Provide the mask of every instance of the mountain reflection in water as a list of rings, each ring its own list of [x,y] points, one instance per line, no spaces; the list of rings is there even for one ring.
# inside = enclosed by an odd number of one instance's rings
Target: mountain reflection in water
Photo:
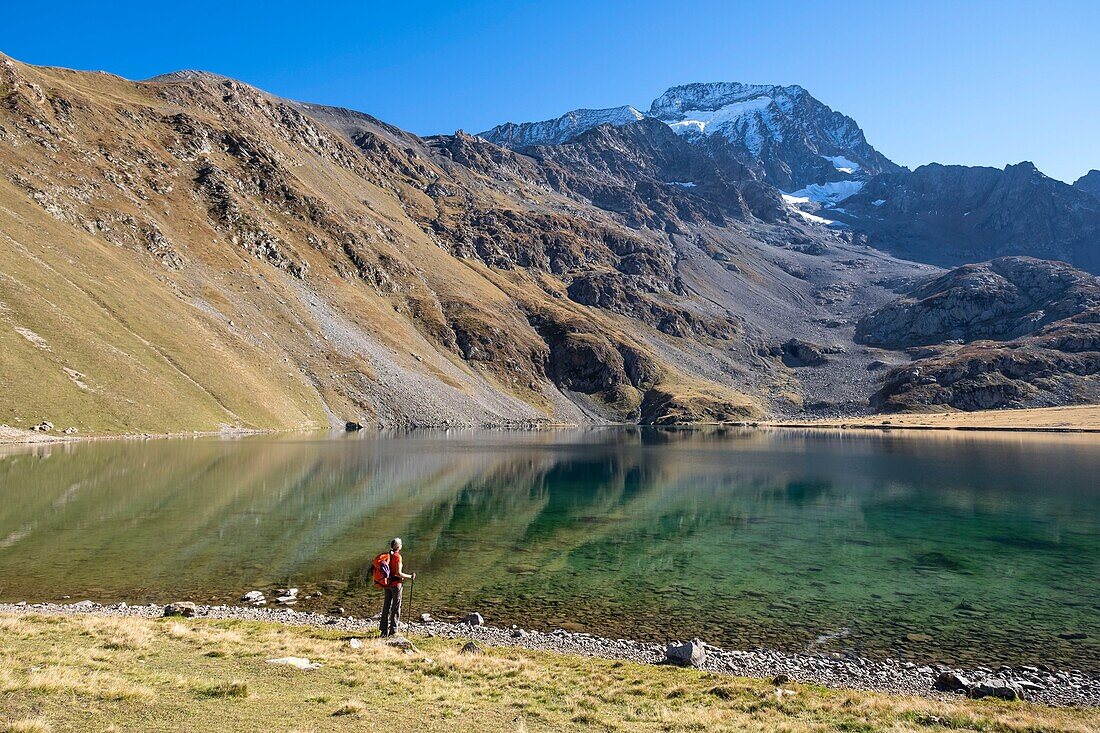
[[[55,600],[64,595],[105,601],[236,600],[244,591],[290,584],[325,594],[297,607],[322,611],[336,604],[357,615],[375,613],[379,595],[366,581],[366,565],[393,535],[405,538],[407,566],[419,573],[413,610],[443,615],[477,609],[492,623],[582,629],[608,636],[662,639],[700,636],[716,644],[858,652],[961,663],[1052,662],[1100,672],[1100,440],[1087,436],[906,435],[883,433],[608,428],[525,432],[427,432],[377,436],[273,437],[96,443],[8,449],[0,457],[0,600]],[[1087,633],[1087,639],[1060,639],[1067,632]]]

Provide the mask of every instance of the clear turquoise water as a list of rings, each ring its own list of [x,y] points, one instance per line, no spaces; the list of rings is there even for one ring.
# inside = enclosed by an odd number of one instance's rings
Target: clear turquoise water
[[[413,593],[414,611],[444,616],[479,609],[491,623],[576,628],[611,636],[659,639],[694,636],[733,646],[841,651],[970,664],[1045,662],[1100,672],[1100,439],[1094,437],[714,430],[597,429],[542,432],[471,432],[93,443],[9,450],[0,455],[0,600],[92,599],[105,601],[234,600],[245,591],[291,584],[325,594],[298,607],[324,610],[336,603],[357,616],[375,612],[379,595],[364,582],[366,565],[394,534],[406,539],[406,563],[420,574]]]

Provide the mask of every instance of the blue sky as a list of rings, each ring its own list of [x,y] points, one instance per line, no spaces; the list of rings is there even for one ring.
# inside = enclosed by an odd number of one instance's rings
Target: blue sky
[[[890,2],[691,2],[564,0],[543,3],[499,2],[217,3],[201,1],[188,3],[50,3],[48,12],[35,12],[31,2],[5,8],[0,50],[22,61],[84,69],[102,69],[136,80],[179,68],[201,68],[233,76],[285,97],[357,108],[417,133],[480,131],[502,121],[544,119],[577,107],[602,107],[630,103],[643,109],[668,86],[696,81],[801,84],[822,101],[858,120],[871,143],[896,162],[912,166],[930,161],[999,166],[1029,159],[1053,177],[1071,181],[1100,164],[1100,2]]]

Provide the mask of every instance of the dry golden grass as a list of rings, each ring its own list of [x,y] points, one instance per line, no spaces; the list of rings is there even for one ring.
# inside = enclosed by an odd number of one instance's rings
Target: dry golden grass
[[[895,414],[848,420],[827,420],[807,422],[807,426],[824,427],[837,427],[844,425],[851,427],[947,429],[968,429],[973,430],[985,428],[1000,430],[1100,430],[1100,406],[1094,405],[1011,410],[989,410],[969,412],[955,411],[947,412]]]
[[[0,733],[51,733],[53,729],[46,721],[40,718],[23,718],[9,722],[0,722]]]
[[[167,730],[253,730],[256,720],[277,720],[289,730],[322,732],[374,726],[384,719],[387,730],[402,731],[760,731],[931,731],[945,729],[994,733],[1086,733],[1100,729],[1100,711],[1058,709],[1023,703],[915,698],[792,684],[778,690],[765,680],[740,679],[694,671],[495,647],[478,656],[460,653],[461,642],[432,638],[413,639],[420,651],[408,653],[373,639],[353,650],[336,631],[239,621],[0,617],[0,711],[9,718],[5,730],[95,731],[149,729],[148,720]],[[308,657],[324,666],[307,671],[267,664],[266,659],[286,654]],[[232,650],[219,657],[208,653],[219,646]],[[127,644],[106,646],[110,639],[125,639]]]
[[[331,715],[338,716],[353,715],[357,716],[363,714],[368,710],[368,706],[362,701],[355,699],[349,699],[341,704]]]

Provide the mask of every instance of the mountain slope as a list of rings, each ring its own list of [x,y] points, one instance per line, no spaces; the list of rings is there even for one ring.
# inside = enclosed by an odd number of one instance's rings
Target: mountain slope
[[[216,430],[222,427],[315,427],[355,419],[380,425],[529,423],[546,421],[723,419],[760,412],[760,397],[743,394],[734,381],[698,369],[742,339],[728,311],[685,294],[673,269],[676,257],[666,234],[629,228],[595,207],[555,194],[532,162],[462,135],[428,144],[365,115],[278,100],[235,80],[188,71],[137,84],[109,75],[30,67],[4,58],[0,71],[0,155],[3,159],[0,293],[6,402],[0,419],[21,428],[46,420],[86,432]],[[633,300],[630,314],[588,306],[568,297],[568,285],[582,274],[613,273]],[[696,326],[713,347],[684,339]]]

